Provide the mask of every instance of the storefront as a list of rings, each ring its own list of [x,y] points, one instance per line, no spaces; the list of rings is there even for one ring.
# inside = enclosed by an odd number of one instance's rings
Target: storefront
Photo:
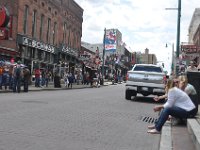
[[[17,37],[17,42],[19,49],[20,54],[21,52],[21,61],[30,68],[31,72],[32,71],[36,68],[45,68],[51,70],[54,66],[56,53],[57,49],[55,46],[48,44],[42,42],[34,39],[29,38],[23,35],[18,34]]]
[[[58,68],[59,66],[61,69],[61,74],[63,74],[65,72],[69,72],[74,73],[76,69],[76,66],[80,63],[78,59],[78,50],[71,48],[68,47],[62,44],[61,44],[58,50],[57,57]]]
[[[196,63],[194,64],[199,64],[200,52],[200,47],[195,45],[181,45],[181,50],[180,61],[185,61],[187,65],[189,62],[189,61],[193,61]]]

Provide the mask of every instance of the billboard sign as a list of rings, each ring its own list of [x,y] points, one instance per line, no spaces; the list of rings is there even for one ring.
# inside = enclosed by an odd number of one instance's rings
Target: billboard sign
[[[105,51],[108,52],[108,51],[111,52],[116,52],[116,30],[114,29],[108,29],[107,31],[106,29],[105,42]]]

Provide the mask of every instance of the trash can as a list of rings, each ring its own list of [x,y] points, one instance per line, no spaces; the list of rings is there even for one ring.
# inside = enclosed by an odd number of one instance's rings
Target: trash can
[[[187,72],[186,74],[188,79],[188,83],[189,83],[194,86],[195,90],[196,89],[198,101],[198,104],[200,104],[200,72]]]
[[[54,87],[57,88],[61,88],[60,77],[61,76],[56,75],[54,78]]]

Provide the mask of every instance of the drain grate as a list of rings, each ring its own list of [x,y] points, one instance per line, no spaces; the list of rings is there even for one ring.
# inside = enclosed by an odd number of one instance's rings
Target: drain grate
[[[147,116],[142,116],[141,119],[143,122],[152,123],[152,124],[156,122],[157,120],[157,118],[155,118]]]

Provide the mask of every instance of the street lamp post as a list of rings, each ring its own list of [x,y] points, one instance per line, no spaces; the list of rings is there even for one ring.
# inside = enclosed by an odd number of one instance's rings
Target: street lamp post
[[[180,43],[180,25],[181,11],[181,0],[178,0],[178,14],[177,27],[177,38],[176,51],[176,57],[179,58]]]
[[[181,11],[181,0],[178,0],[178,8],[166,8],[166,10],[178,10],[178,14],[177,18],[178,16],[177,21],[177,34],[176,49],[176,61],[179,60],[180,45],[180,25]],[[177,64],[175,64],[176,74],[175,75],[179,74],[178,73],[178,69]]]
[[[103,54],[102,58],[103,56],[102,61],[103,61],[102,68],[102,83],[104,86],[104,64],[105,50],[105,41],[106,31],[106,27],[104,30],[103,44]]]

